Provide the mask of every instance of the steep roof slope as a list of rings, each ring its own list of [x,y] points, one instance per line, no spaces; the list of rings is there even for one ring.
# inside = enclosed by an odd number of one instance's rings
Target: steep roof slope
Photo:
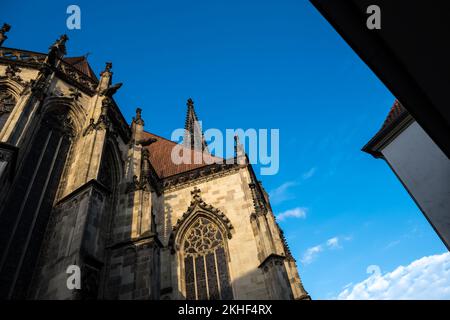
[[[173,148],[177,145],[177,143],[154,134],[148,132],[144,132],[144,137],[147,139],[152,138],[157,140],[144,148],[148,148],[150,161],[156,172],[160,178],[163,178],[182,173],[199,168],[207,166],[215,162],[221,162],[225,161],[221,158],[213,156],[206,152],[197,151],[180,145],[178,145],[182,149],[184,154],[189,154],[191,160],[191,164],[180,163],[182,164],[175,164],[172,160],[171,156]],[[201,159],[201,163],[193,163],[196,157]]]
[[[70,64],[83,73],[88,76],[94,79],[98,79],[97,78],[94,72],[90,66],[85,56],[81,56],[79,57],[67,57],[63,59],[66,62]]]

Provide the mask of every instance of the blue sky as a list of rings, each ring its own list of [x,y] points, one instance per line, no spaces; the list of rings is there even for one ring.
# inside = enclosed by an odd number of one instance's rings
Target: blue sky
[[[13,25],[5,46],[45,52],[60,34],[68,33],[68,56],[83,55],[90,51],[89,60],[96,73],[102,70],[106,61],[113,61],[114,81],[125,83],[115,97],[128,121],[137,106],[142,107],[147,130],[169,138],[173,130],[184,125],[187,98],[192,97],[204,128],[280,128],[280,170],[277,175],[263,177],[264,186],[272,196],[272,202],[276,215],[291,210],[291,216],[280,221],[297,262],[305,287],[314,299],[336,298],[346,285],[351,286],[367,278],[366,268],[371,265],[379,266],[383,274],[426,256],[442,254],[446,249],[398,180],[383,161],[375,159],[359,150],[380,127],[394,99],[392,95],[308,1],[130,1],[126,4],[122,1],[9,1],[1,5],[0,22],[5,21]],[[66,7],[75,3],[81,7],[81,30],[66,30]]]

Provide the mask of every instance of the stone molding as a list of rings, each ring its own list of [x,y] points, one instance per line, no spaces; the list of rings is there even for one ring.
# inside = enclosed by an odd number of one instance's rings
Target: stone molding
[[[180,248],[179,239],[179,234],[183,235],[188,228],[190,224],[194,221],[197,216],[204,215],[219,225],[226,234],[228,239],[232,239],[232,231],[234,228],[227,216],[220,210],[206,203],[200,196],[200,189],[195,187],[191,192],[192,198],[190,205],[188,208],[177,221],[171,232],[169,239],[169,246],[172,254]]]

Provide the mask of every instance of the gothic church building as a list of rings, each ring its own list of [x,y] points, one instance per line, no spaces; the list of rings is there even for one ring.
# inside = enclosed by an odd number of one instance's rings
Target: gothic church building
[[[235,144],[235,156],[232,163],[219,162],[209,154],[206,143],[183,145],[192,156],[200,152],[205,160],[199,164],[174,164],[171,160],[171,152],[176,143],[144,130],[144,121],[138,108],[130,126],[124,118],[112,95],[121,87],[112,81],[112,64],[108,62],[98,79],[84,57],[65,57],[67,36],[62,36],[44,53],[3,47],[10,27],[6,23],[0,31],[0,299],[309,299],[299,277],[296,265],[272,211],[267,194],[258,180],[238,140]],[[187,101],[186,136],[193,136],[198,128],[193,101]],[[80,266],[81,274],[81,289],[69,289],[67,268],[72,265]]]

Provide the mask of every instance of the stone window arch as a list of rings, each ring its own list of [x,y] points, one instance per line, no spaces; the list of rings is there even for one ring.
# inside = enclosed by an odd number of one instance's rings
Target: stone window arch
[[[229,300],[233,298],[230,280],[228,264],[228,255],[226,241],[223,232],[219,226],[205,215],[200,213],[192,222],[186,231],[182,240],[181,250],[182,266],[186,298],[190,300],[204,300],[208,299],[215,300],[221,299],[225,300]]]
[[[223,212],[209,204],[205,203],[201,197],[199,189],[195,187],[191,192],[192,198],[190,205],[177,222],[169,238],[169,244],[172,254],[177,253],[180,279],[180,289],[188,300],[214,299],[231,300],[233,297],[229,264],[228,239],[231,239],[234,231],[233,225]]]
[[[30,138],[30,148],[24,155],[23,164],[17,170],[16,177],[11,186],[5,199],[4,205],[0,214],[0,232],[2,236],[0,243],[0,252],[2,256],[2,270],[14,270],[14,275],[6,280],[0,295],[15,299],[25,299],[34,273],[30,272],[37,266],[39,256],[45,233],[51,214],[62,173],[72,141],[74,133],[73,122],[64,108],[55,106],[55,108],[44,113],[36,130]],[[3,290],[8,290],[5,294]]]
[[[17,102],[17,100],[13,93],[9,91],[6,87],[2,86],[0,86],[0,131],[2,130],[9,116],[13,110]]]
[[[119,160],[120,156],[119,156],[117,151],[114,147],[112,142],[108,139],[104,153],[102,157],[100,169],[99,168],[98,180],[113,193],[116,188],[120,180],[121,173]]]

